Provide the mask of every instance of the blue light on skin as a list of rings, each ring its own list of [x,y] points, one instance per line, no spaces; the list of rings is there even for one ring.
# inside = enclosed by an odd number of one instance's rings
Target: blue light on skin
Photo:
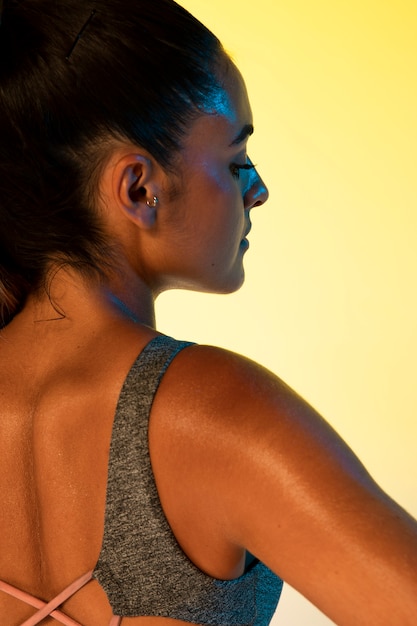
[[[228,91],[223,87],[219,80],[219,87],[211,92],[202,106],[201,110],[204,114],[227,117],[232,124],[237,122],[236,110],[230,98]],[[235,65],[229,59],[224,71],[224,75],[228,74],[228,78],[240,84],[242,90],[247,98],[246,89],[243,77]],[[237,136],[231,143],[229,147],[237,146],[245,141],[253,134],[254,130],[253,124],[247,122],[243,127]],[[250,159],[247,159],[247,163],[241,164],[231,164],[238,170],[251,170],[257,168],[252,163]],[[249,189],[245,187],[243,194]],[[248,184],[250,178],[248,177]]]
[[[127,317],[136,323],[139,323],[139,320],[123,301],[118,298],[115,294],[110,291],[107,291],[107,296],[111,303],[115,305],[116,309],[118,309],[123,316]]]
[[[227,61],[223,71],[223,77],[220,77],[218,88],[213,90],[207,97],[200,110],[205,114],[220,117],[224,117],[233,125],[237,125],[239,118],[239,110],[230,96],[230,91],[240,92],[240,96],[244,104],[244,108],[250,111],[250,106],[248,100],[245,83],[239,71],[231,61]],[[254,177],[257,178],[256,166],[250,160],[245,153],[237,162],[230,163],[230,169],[233,176],[237,179],[241,179],[241,185],[242,197],[244,197],[254,183]],[[249,119],[243,126],[237,135],[229,145],[230,148],[243,144],[254,131],[253,125]],[[240,244],[240,248],[243,253],[249,248],[249,243],[245,235]],[[225,88],[226,78],[229,85],[229,89]],[[255,173],[249,173],[249,170],[255,170]],[[230,90],[230,84],[232,84],[232,90]]]

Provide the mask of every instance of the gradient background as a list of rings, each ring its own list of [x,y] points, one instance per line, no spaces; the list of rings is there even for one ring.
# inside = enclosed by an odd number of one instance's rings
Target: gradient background
[[[417,516],[417,430],[416,409],[417,299],[415,285],[417,277],[417,37],[417,5],[414,0],[261,0],[181,0],[184,5],[219,36],[245,76],[254,112],[256,132],[249,144],[250,154],[270,188],[270,202],[252,212],[251,248],[245,257],[246,284],[236,295],[218,296],[173,292],[161,296],[157,304],[158,329],[177,337],[217,345],[245,354],[270,368],[313,404],[349,443],[381,486],[413,514]],[[273,625],[320,626],[332,623],[287,586]]]

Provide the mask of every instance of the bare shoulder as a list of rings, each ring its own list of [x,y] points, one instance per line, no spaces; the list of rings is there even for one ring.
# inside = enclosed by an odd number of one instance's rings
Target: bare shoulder
[[[417,613],[417,527],[415,521],[380,489],[351,450],[318,413],[275,375],[249,359],[214,347],[193,346],[180,353],[167,371],[157,395],[151,420],[150,441],[157,467],[156,476],[169,475],[171,491],[162,489],[162,499],[182,530],[190,520],[209,535],[221,536],[231,545],[244,546],[295,587],[339,624],[391,624],[394,613],[401,606],[401,623],[411,625]],[[394,581],[398,594],[395,601],[386,597],[385,588],[388,580]],[[360,616],[364,606],[368,609],[367,616]]]
[[[366,470],[348,447],[323,418],[302,398],[281,379],[263,366],[241,355],[217,347],[197,345],[181,352],[174,361],[163,380],[158,401],[169,405],[164,413],[165,427],[178,431],[184,430],[182,434],[204,440],[207,447],[207,434],[204,430],[209,429],[216,448],[226,439],[229,452],[239,452],[240,468],[247,456],[254,462],[251,451],[262,449],[265,456],[269,449],[274,456],[280,451],[282,465],[287,455],[304,467],[318,453],[325,450],[327,459],[336,458],[346,472],[351,470],[359,481],[373,483]],[[307,443],[309,451],[307,455],[304,447]],[[192,427],[198,422],[198,429]]]
[[[171,397],[180,401],[183,408],[190,403],[204,403],[205,407],[221,408],[223,406],[227,411],[214,414],[222,419],[227,416],[233,418],[234,411],[229,411],[235,403],[255,405],[261,403],[273,402],[276,407],[281,403],[285,405],[289,400],[302,401],[280,378],[259,364],[243,356],[224,349],[212,346],[192,345],[176,357],[163,379],[163,388]]]

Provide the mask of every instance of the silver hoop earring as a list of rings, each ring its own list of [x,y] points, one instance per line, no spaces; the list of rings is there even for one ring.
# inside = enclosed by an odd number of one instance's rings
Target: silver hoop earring
[[[152,208],[156,207],[159,203],[159,199],[155,196],[153,196],[152,200],[146,200],[146,203],[148,207],[152,207]]]

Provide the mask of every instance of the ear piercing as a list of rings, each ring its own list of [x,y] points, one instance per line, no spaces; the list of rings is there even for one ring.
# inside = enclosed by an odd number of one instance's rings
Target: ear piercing
[[[156,207],[159,203],[159,199],[155,196],[153,196],[152,200],[146,200],[146,203],[148,207],[152,207],[152,208]]]

